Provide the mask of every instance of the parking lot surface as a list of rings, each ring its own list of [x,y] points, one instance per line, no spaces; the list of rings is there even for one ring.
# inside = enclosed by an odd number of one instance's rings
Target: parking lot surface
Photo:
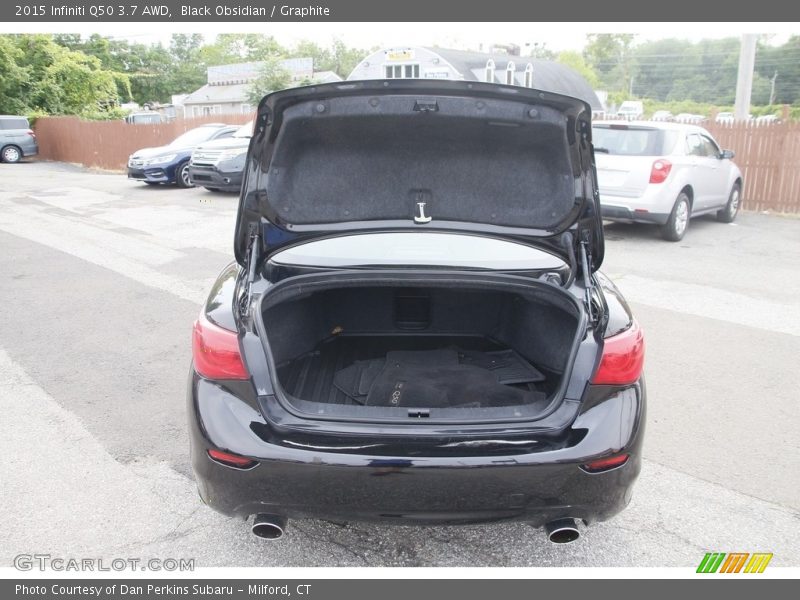
[[[218,270],[231,260],[237,197],[198,189],[146,186],[116,174],[94,172],[58,163],[31,162],[0,166],[0,404],[4,432],[0,439],[0,531],[0,566],[10,566],[17,553],[51,553],[55,556],[196,558],[196,566],[697,566],[706,551],[774,552],[772,566],[800,566],[800,408],[797,364],[800,350],[800,219],[745,213],[731,226],[706,218],[693,221],[682,243],[663,243],[648,226],[607,226],[605,272],[623,289],[646,333],[649,404],[644,465],[630,508],[613,520],[582,529],[582,539],[568,546],[551,546],[542,532],[519,523],[456,527],[400,527],[307,520],[291,521],[285,537],[276,543],[256,539],[242,520],[224,518],[199,503],[189,467],[185,407],[191,325]]]

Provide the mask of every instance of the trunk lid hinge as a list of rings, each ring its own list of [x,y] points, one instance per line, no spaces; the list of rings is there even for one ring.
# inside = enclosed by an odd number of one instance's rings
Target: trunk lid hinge
[[[260,240],[259,225],[256,223],[248,223],[248,233],[249,239],[243,267],[245,272],[244,291],[241,297],[240,304],[240,315],[244,316],[249,314],[252,292],[252,287],[256,274],[257,265],[260,255]]]

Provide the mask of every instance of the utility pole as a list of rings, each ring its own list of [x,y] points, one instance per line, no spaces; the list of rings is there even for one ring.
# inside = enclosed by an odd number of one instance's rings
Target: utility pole
[[[776,81],[778,74],[778,73],[777,69],[774,73],[773,77],[771,79],[771,88],[769,100],[769,105],[770,105],[774,104],[775,96],[775,91]]]
[[[750,112],[750,108],[756,49],[757,38],[757,34],[743,34],[741,40],[734,111],[734,116],[736,120],[747,120]]]

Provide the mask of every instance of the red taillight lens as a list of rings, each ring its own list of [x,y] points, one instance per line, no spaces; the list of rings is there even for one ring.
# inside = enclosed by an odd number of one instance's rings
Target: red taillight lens
[[[652,165],[649,183],[657,184],[665,181],[670,173],[672,167],[672,163],[665,159],[657,159]]]
[[[592,384],[621,385],[632,384],[640,378],[642,372],[645,352],[644,334],[635,319],[632,325],[623,332],[605,339],[603,351],[599,366],[592,380]]]
[[[212,460],[231,467],[242,469],[248,469],[258,464],[256,461],[249,458],[215,449],[208,449],[208,455]]]
[[[25,132],[35,140],[36,138],[36,136],[33,130],[27,130],[27,132]]]
[[[195,369],[201,376],[212,379],[248,379],[249,375],[244,365],[240,351],[237,334],[211,323],[203,313],[194,324],[192,349]]]
[[[628,453],[616,456],[594,460],[581,466],[586,472],[595,473],[606,471],[621,466],[627,462],[629,456]]]

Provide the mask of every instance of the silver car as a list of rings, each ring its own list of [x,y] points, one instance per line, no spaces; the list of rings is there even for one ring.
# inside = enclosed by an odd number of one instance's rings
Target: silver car
[[[24,157],[38,154],[38,147],[35,135],[31,129],[27,118],[23,116],[0,115],[0,161],[8,163],[17,163]]]
[[[664,239],[677,242],[684,237],[691,217],[715,212],[718,221],[729,223],[734,220],[740,207],[743,182],[741,171],[733,162],[734,151],[721,149],[709,132],[698,126],[677,123],[597,121],[593,125],[593,140],[603,219],[615,221],[659,224]]]

